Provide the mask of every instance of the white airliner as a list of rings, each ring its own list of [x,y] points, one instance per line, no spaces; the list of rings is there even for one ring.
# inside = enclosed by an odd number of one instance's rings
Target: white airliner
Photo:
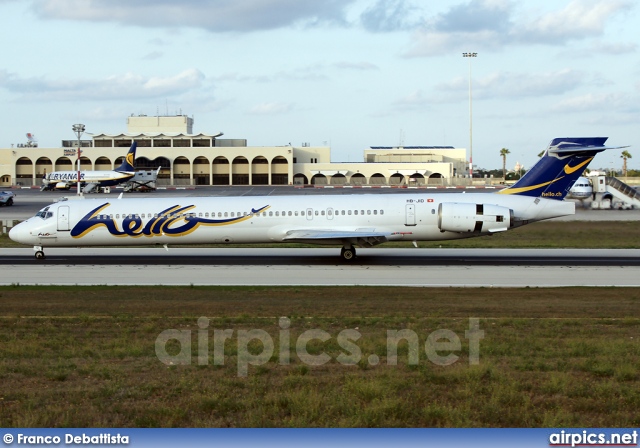
[[[605,137],[591,138],[559,138],[552,140],[543,157],[513,186],[495,193],[437,193],[427,192],[355,195],[220,197],[208,197],[90,199],[62,201],[45,207],[34,216],[14,227],[8,234],[13,241],[34,246],[36,259],[45,258],[44,248],[53,247],[150,245],[232,243],[296,242],[342,246],[341,257],[348,261],[356,256],[355,247],[369,247],[389,241],[427,241],[466,238],[501,232],[533,222],[575,213],[575,203],[562,201],[572,185],[597,153],[605,150]]]
[[[114,170],[88,171],[84,171],[80,172],[80,180],[84,192],[89,192],[96,187],[113,186],[127,181],[134,177],[135,174],[134,165],[137,143],[133,142],[121,165]],[[42,190],[68,189],[77,184],[78,178],[78,171],[55,171],[47,174],[43,181]]]
[[[593,193],[593,189],[591,184],[589,180],[585,177],[579,177],[571,188],[569,192],[567,197],[571,199],[577,199],[582,200],[586,199],[591,198]]]

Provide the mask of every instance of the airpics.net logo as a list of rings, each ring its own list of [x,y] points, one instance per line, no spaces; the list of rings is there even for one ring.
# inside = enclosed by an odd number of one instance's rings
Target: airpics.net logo
[[[357,329],[345,329],[334,335],[322,329],[312,329],[304,331],[295,338],[291,335],[291,320],[285,316],[278,319],[278,334],[275,341],[273,336],[263,329],[238,330],[230,329],[210,329],[210,319],[201,316],[197,321],[197,365],[209,365],[212,359],[214,365],[223,366],[227,358],[224,349],[235,342],[232,352],[236,358],[238,377],[248,377],[249,366],[261,366],[275,359],[279,365],[289,365],[292,361],[292,347],[300,362],[309,366],[320,366],[333,361],[346,366],[359,364],[363,362],[371,366],[379,365],[382,360],[378,354],[371,354],[365,359],[358,341],[363,337]],[[387,365],[397,366],[399,346],[407,344],[407,365],[418,365],[421,357],[425,355],[429,362],[441,366],[449,366],[459,361],[462,350],[462,339],[451,329],[438,329],[428,334],[421,346],[419,334],[412,329],[386,329],[386,343],[384,360]],[[193,364],[192,348],[193,330],[168,329],[159,334],[155,342],[155,349],[158,359],[167,366]],[[470,365],[479,365],[480,340],[484,338],[484,331],[479,329],[479,318],[470,318],[468,329],[464,331],[464,337],[468,342],[468,361]],[[323,350],[309,350],[309,345],[313,340],[325,344],[335,342],[340,349],[333,357]],[[213,352],[210,356],[211,342],[213,342]]]
[[[558,433],[554,433],[549,436],[549,447],[603,446],[634,447],[638,445],[638,434],[636,430],[628,432],[614,432],[608,433],[583,430],[580,432],[574,432],[562,430]]]

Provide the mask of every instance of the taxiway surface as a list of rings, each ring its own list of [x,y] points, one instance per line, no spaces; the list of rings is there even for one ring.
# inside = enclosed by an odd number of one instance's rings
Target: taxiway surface
[[[47,258],[41,261],[35,260],[31,249],[3,249],[0,258],[3,274],[0,284],[82,285],[351,285],[491,287],[640,286],[640,250],[470,249],[360,249],[358,259],[351,263],[340,262],[337,249],[260,249],[240,248],[218,249],[180,248],[175,249],[147,248],[55,249],[47,249]]]

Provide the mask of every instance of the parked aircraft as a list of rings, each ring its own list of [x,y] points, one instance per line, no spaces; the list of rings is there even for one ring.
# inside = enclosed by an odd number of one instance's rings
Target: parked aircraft
[[[569,191],[567,198],[573,199],[577,199],[582,200],[591,198],[593,193],[593,188],[588,178],[584,177],[579,177]]]
[[[114,170],[92,171],[84,171],[80,172],[81,185],[83,188],[83,192],[91,192],[95,187],[113,186],[127,181],[134,177],[135,173],[134,169],[134,165],[137,143],[133,142],[121,165]],[[77,185],[78,177],[78,171],[57,171],[47,174],[43,180],[42,191],[46,190],[69,189],[73,186]]]
[[[236,197],[121,198],[115,200],[95,199],[69,200],[51,204],[11,230],[9,236],[13,241],[34,246],[36,259],[45,258],[44,247],[152,245],[224,243],[266,243],[296,242],[341,246],[341,258],[351,261],[356,255],[355,247],[370,247],[389,241],[427,241],[466,238],[502,232],[533,222],[575,213],[575,203],[562,200],[576,180],[597,153],[605,150],[606,137],[593,138],[559,138],[552,140],[543,157],[513,186],[495,193],[442,193],[428,192],[352,195],[308,195]]]

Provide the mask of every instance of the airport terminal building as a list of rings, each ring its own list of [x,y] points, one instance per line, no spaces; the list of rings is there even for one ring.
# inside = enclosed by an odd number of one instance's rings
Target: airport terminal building
[[[356,186],[441,185],[451,184],[454,178],[463,177],[466,169],[466,149],[442,146],[372,147],[365,150],[363,162],[331,162],[330,146],[315,147],[305,144],[298,146],[247,146],[246,139],[225,139],[222,133],[193,133],[193,118],[184,115],[168,116],[141,116],[127,117],[127,132],[119,134],[94,134],[91,140],[81,140],[80,170],[111,170],[120,165],[129,146],[135,141],[138,147],[135,164],[136,169],[161,169],[157,184],[169,186],[204,185],[348,185]],[[63,140],[60,148],[42,148],[30,143],[9,148],[0,148],[0,187],[21,186],[39,186],[44,175],[53,171],[69,171],[77,169],[77,140]]]

